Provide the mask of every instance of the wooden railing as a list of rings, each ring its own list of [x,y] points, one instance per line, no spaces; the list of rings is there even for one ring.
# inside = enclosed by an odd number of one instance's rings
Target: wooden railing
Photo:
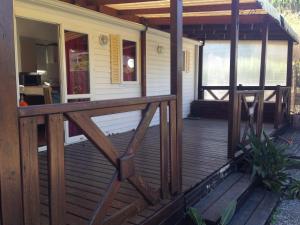
[[[110,206],[121,186],[122,182],[127,181],[143,196],[144,202],[152,205],[158,202],[160,198],[164,199],[180,191],[179,162],[176,146],[176,96],[160,96],[156,97],[150,97],[116,100],[50,105],[23,107],[19,109],[20,139],[21,147],[22,177],[25,225],[40,225],[40,212],[38,152],[38,124],[45,124],[46,128],[47,138],[49,202],[49,220],[51,225],[60,225],[66,223],[65,213],[66,195],[64,166],[65,168],[64,155],[64,120],[71,121],[77,125],[86,136],[114,167],[115,171],[110,183],[107,188],[105,193],[94,212],[89,224],[91,225],[111,223],[111,225],[116,218],[119,222],[118,214],[107,219],[105,217]],[[155,189],[149,185],[141,175],[139,175],[135,169],[134,158],[139,149],[146,134],[147,129],[157,109],[160,109],[160,190]],[[110,140],[92,120],[91,117],[134,111],[143,110],[143,116],[125,152],[121,154],[119,150],[114,146]],[[125,211],[122,216],[126,215]]]
[[[208,93],[208,94],[213,100],[220,101],[224,101],[228,100],[229,96],[229,86],[202,86],[201,89],[203,93]],[[265,86],[264,91],[265,89],[264,101],[267,102],[272,101],[275,97],[278,86]],[[259,87],[257,86],[245,86],[239,85],[238,87],[237,85],[237,89],[241,91],[246,90],[250,90],[252,91],[259,90]],[[221,91],[225,92],[220,95],[218,92],[217,94],[216,91]]]
[[[260,136],[262,132],[263,116],[263,91],[257,90],[255,91],[237,91],[238,104],[237,108],[237,121],[236,126],[233,131],[236,136],[236,146],[244,146],[250,143],[248,138],[250,134],[254,134]],[[246,121],[242,120],[242,111],[244,111],[246,115]],[[245,127],[242,129],[242,125]],[[242,131],[242,136],[241,134]]]
[[[290,87],[286,87],[278,86],[276,90],[276,96],[275,111],[275,115],[274,128],[277,129],[286,124],[289,123],[290,119],[291,95],[291,89]]]

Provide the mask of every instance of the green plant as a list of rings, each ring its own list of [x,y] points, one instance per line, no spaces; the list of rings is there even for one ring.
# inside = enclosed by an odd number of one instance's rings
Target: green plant
[[[220,221],[220,225],[228,225],[234,215],[236,211],[237,206],[237,202],[236,200],[231,202],[230,203],[223,213]]]
[[[288,192],[288,196],[292,198],[296,198],[300,199],[300,181],[298,180],[293,179],[290,185],[289,184]]]
[[[195,225],[206,225],[203,219],[196,209],[192,207],[190,207],[189,209],[188,207],[187,214]]]
[[[248,152],[248,159],[251,163],[252,167],[252,177],[256,177],[269,189],[275,192],[281,192],[284,188],[288,181],[288,175],[286,171],[289,161],[288,156],[284,154],[285,148],[286,147],[278,146],[264,133],[264,138],[262,139],[253,134],[250,135],[249,138],[252,151]]]
[[[228,225],[234,215],[236,211],[237,205],[237,200],[230,202],[228,206],[224,211],[222,214],[221,219],[219,225]],[[187,209],[187,214],[192,221],[194,225],[206,225],[205,221],[204,220],[197,210],[196,208],[191,207]]]

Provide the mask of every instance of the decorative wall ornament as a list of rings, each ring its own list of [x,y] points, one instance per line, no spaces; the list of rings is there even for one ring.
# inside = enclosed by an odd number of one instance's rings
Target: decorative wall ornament
[[[101,46],[105,46],[108,45],[109,39],[110,38],[106,35],[102,35],[102,33],[99,37],[99,43]]]

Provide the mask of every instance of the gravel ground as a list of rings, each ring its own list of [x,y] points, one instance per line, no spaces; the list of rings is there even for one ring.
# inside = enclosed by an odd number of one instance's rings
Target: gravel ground
[[[300,225],[300,200],[283,200],[279,205],[276,210],[273,216],[271,224],[274,225]]]
[[[272,218],[271,223],[273,225],[300,225],[300,200],[282,200],[275,211]],[[288,173],[295,179],[300,180],[300,170],[289,170]]]

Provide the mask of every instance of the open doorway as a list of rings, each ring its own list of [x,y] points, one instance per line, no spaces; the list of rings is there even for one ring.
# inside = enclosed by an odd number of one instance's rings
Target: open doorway
[[[34,105],[50,104],[63,102],[62,95],[62,85],[60,73],[59,52],[59,26],[54,24],[47,23],[21,18],[16,18],[16,33],[18,72],[17,76],[19,83],[18,89],[19,97],[19,103],[20,107],[24,107]],[[39,150],[46,150],[46,130],[45,125],[38,125],[38,140]]]
[[[59,26],[57,25],[20,18],[16,18],[17,36],[17,42],[19,81],[20,106],[60,103],[62,102],[59,62]]]

